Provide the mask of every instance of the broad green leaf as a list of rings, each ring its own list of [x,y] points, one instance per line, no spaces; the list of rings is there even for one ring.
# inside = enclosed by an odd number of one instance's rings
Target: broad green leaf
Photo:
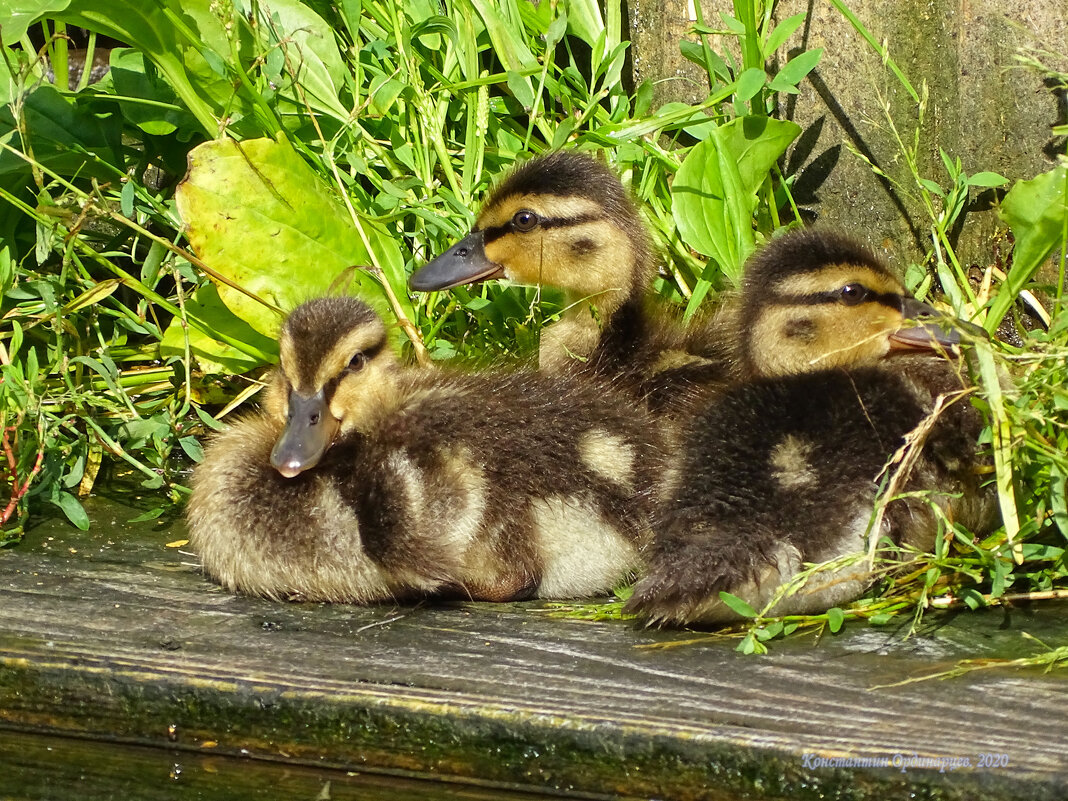
[[[240,15],[227,16],[227,7],[212,0],[109,0],[105,11],[97,0],[71,0],[50,17],[117,39],[145,53],[205,132],[213,136],[219,131],[219,119],[225,116],[232,127],[249,135],[266,129],[276,134],[278,123],[269,115],[252,113],[261,109],[241,90],[232,73],[235,49],[243,64],[249,64],[272,48],[280,37],[290,49],[290,62],[305,90],[305,96],[312,107],[347,121],[349,112],[337,97],[346,72],[331,31],[319,16],[296,0],[279,0],[270,4],[270,16],[255,20],[255,25],[243,23]],[[303,108],[303,99],[287,88],[291,109]]]
[[[767,647],[757,639],[754,632],[749,632],[743,639],[736,648],[737,651],[747,655],[762,655],[767,653]]]
[[[941,186],[936,182],[929,179],[919,178],[919,183],[930,192],[940,197],[945,197],[945,192]]]
[[[719,595],[724,604],[736,613],[745,618],[752,619],[757,617],[757,613],[752,606],[742,599],[725,591],[721,591]]]
[[[823,53],[822,47],[802,53],[791,60],[775,75],[768,87],[775,91],[795,93],[798,85],[818,63]]]
[[[129,523],[147,522],[153,520],[158,519],[168,508],[164,506],[154,508],[132,518],[127,521]]]
[[[801,130],[795,123],[755,116],[739,118],[709,132],[709,136],[690,151],[676,175],[672,187],[673,215],[684,240],[689,246],[715,259],[720,269],[732,282],[736,282],[744,262],[755,248],[752,219],[757,203],[756,193],[773,165]],[[708,289],[708,281],[703,277],[698,288],[702,298]]]
[[[171,429],[170,425],[160,414],[152,417],[131,419],[121,425],[119,430],[122,437],[126,442],[126,447],[135,450],[143,448],[150,444],[153,439],[161,439],[167,436]]]
[[[12,328],[11,337],[7,343],[8,356],[13,359],[20,350],[24,337],[23,328],[17,320],[11,319]]]
[[[633,117],[642,117],[649,113],[653,102],[654,96],[653,84],[649,79],[645,79],[637,88],[634,94],[634,102]]]
[[[974,610],[986,606],[986,602],[981,593],[974,588],[970,587],[960,589],[959,594],[969,608]]]
[[[25,367],[25,375],[31,382],[39,379],[39,368],[40,368],[36,347],[28,347],[26,352]]]
[[[135,208],[135,198],[136,186],[132,181],[128,181],[122,188],[120,196],[120,208],[123,216],[133,220]]]
[[[769,55],[778,50],[803,22],[806,16],[806,12],[800,12],[784,20],[777,25],[775,27],[769,35],[764,47],[764,52]]]
[[[703,68],[706,68],[704,49],[700,43],[684,39],[680,41],[680,51],[683,57]]]
[[[1008,179],[1001,175],[994,172],[984,171],[971,176],[967,180],[968,186],[983,187],[999,187],[1009,182]]]
[[[271,21],[261,20],[258,29],[265,32],[277,25],[263,43],[264,47],[276,47],[279,40],[285,43],[291,67],[305,91],[312,106],[328,112],[341,121],[348,120],[349,111],[340,98],[347,70],[339,52],[332,28],[313,10],[297,0],[271,0],[266,5]]]
[[[599,3],[594,0],[571,0],[566,6],[562,5],[559,7],[567,10],[567,30],[591,46],[595,44],[603,31],[606,30]]]
[[[772,623],[766,626],[758,628],[754,632],[757,639],[762,642],[770,640],[782,634],[784,627],[783,621],[779,620]]]
[[[114,172],[98,167],[92,156],[96,156],[111,164],[124,164],[121,154],[121,125],[116,115],[99,112],[99,108],[83,108],[77,99],[66,97],[50,84],[42,84],[24,96],[23,121],[28,145],[37,161],[63,175],[77,174],[83,177],[112,178]],[[30,167],[26,161],[8,151],[0,151],[0,175],[24,172],[29,173]],[[0,130],[10,130],[16,127],[10,108],[6,106],[0,109]]]
[[[764,182],[775,163],[785,152],[787,148],[800,134],[802,128],[794,122],[756,115],[737,118],[719,128],[722,143],[733,155],[737,163],[740,178],[745,192],[754,194],[754,210],[755,206],[755,194]]]
[[[198,406],[194,405],[193,410],[204,425],[215,431],[220,431],[225,430],[226,426],[222,423],[214,418]]]
[[[76,486],[80,483],[85,472],[86,459],[84,454],[80,454],[77,458],[72,466],[61,482],[62,486],[69,489]]]
[[[1065,238],[1068,231],[1068,168],[1059,166],[1028,181],[1018,181],[1007,194],[1001,204],[1001,217],[1010,227],[1015,238],[1012,266],[992,303],[984,324],[987,330],[993,332],[1033,275],[1056,248],[1065,247]]]
[[[836,633],[841,630],[845,620],[845,616],[843,610],[837,607],[833,607],[827,611],[828,625],[832,633]]]
[[[680,45],[680,51],[683,56],[707,71],[711,70],[712,75],[725,83],[732,83],[732,78],[730,69],[726,64],[711,48],[707,48],[696,42],[681,40]]]
[[[212,0],[158,0],[150,3],[139,0],[109,0],[105,11],[97,0],[70,0],[62,10],[51,15],[56,19],[114,38],[145,52],[207,133],[214,134],[218,128],[217,119],[225,107],[231,115],[242,112],[232,82],[214,72],[205,58],[205,54],[230,54],[230,43],[224,23],[211,11]]]
[[[734,282],[740,274],[742,264],[755,247],[751,216],[751,204],[743,191],[737,164],[733,156],[723,145],[719,129],[714,129],[707,138],[692,149],[677,172],[672,185],[673,215],[685,243],[715,260],[720,270]]]
[[[197,463],[201,462],[204,456],[204,452],[202,447],[195,437],[191,436],[179,437],[179,444],[188,457],[193,461]]]
[[[343,289],[364,299],[382,313],[386,311],[385,293],[377,279],[365,269],[374,263],[340,198],[291,147],[266,138],[238,143],[220,139],[200,145],[189,154],[190,171],[176,192],[177,208],[187,227],[189,243],[206,263],[238,286],[286,312],[305,300],[328,293],[332,288]],[[375,222],[365,219],[359,221],[379,264],[405,304],[403,260],[396,242]],[[262,334],[275,337],[280,321],[277,313],[240,290],[220,283],[219,295],[228,308]]]
[[[121,398],[123,393],[118,384],[118,375],[113,363],[109,361],[103,362],[88,356],[76,356],[70,359],[70,364],[84,364],[101,377],[112,394],[116,398]]]
[[[1021,546],[1025,561],[1029,562],[1038,560],[1059,561],[1064,557],[1065,549],[1053,545],[1031,542],[1033,543],[1023,543]]]
[[[517,3],[513,0],[512,4],[514,11],[509,10],[507,16],[515,22],[517,18],[521,26],[516,30],[525,30],[530,37],[536,37],[544,41],[551,23],[556,15],[557,11],[567,13],[561,4]],[[454,3],[453,8],[458,8]]]
[[[0,0],[0,29],[3,45],[10,45],[16,43],[25,34],[32,23],[44,16],[65,9],[69,4],[71,0]]]
[[[764,86],[767,78],[766,74],[762,68],[753,67],[744,71],[739,77],[737,83],[735,91],[737,101],[745,102],[749,100],[757,94]]]
[[[378,76],[371,83],[368,90],[368,95],[371,101],[369,111],[372,115],[383,116],[388,114],[394,103],[406,88],[406,84],[399,81],[390,79],[383,76]]]
[[[85,307],[102,301],[114,293],[121,283],[118,279],[106,279],[99,282],[89,289],[82,293],[63,307],[63,313],[68,314]]]
[[[509,89],[518,101],[522,104],[525,109],[530,109],[533,107],[535,95],[531,83],[530,78],[516,71],[509,71],[507,74],[507,79],[506,83]]]
[[[722,12],[721,11],[720,16],[727,28],[734,34],[743,35],[745,34],[745,25],[735,17]]]
[[[146,58],[142,52],[129,48],[114,48],[110,55],[110,77],[116,93],[121,96],[136,98],[152,102],[122,102],[123,117],[137,125],[148,134],[165,135],[179,128],[186,130],[196,130],[196,119],[182,108],[176,94],[167,83],[154,76],[150,77],[146,70]]]
[[[249,324],[235,315],[220,300],[217,288],[213,283],[201,287],[185,301],[186,316],[190,323],[188,328],[189,348],[201,371],[208,374],[240,374],[277,359],[277,342],[253,329]],[[185,338],[180,318],[174,318],[165,331],[159,346],[161,357],[184,356]],[[226,342],[238,342],[247,348],[258,350],[261,355],[257,356],[242,351]],[[216,332],[215,337],[206,332]]]
[[[89,519],[82,505],[74,495],[64,491],[59,491],[53,501],[64,513],[70,522],[82,531],[89,529]]]

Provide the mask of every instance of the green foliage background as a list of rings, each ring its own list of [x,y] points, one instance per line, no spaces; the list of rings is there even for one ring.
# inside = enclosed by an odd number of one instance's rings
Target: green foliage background
[[[793,93],[821,58],[818,49],[767,65],[786,49],[805,16],[773,20],[773,4],[736,1],[733,15],[695,25],[698,42],[681,42],[684,55],[705,69],[708,94],[703,102],[652,108],[652,85],[628,86],[622,6],[588,0],[533,5],[525,0],[269,0],[0,0],[3,60],[0,70],[0,414],[5,433],[3,540],[17,541],[28,516],[58,507],[78,527],[90,524],[78,499],[92,489],[101,466],[125,468],[160,499],[145,516],[171,514],[185,492],[182,469],[201,454],[197,437],[258,390],[257,378],[277,353],[272,337],[283,311],[308,296],[342,288],[360,293],[398,319],[397,342],[414,358],[482,363],[532,352],[542,323],[558,311],[551,296],[530,288],[489,286],[410,299],[406,275],[465,233],[492,179],[529,154],[564,146],[603,154],[637,195],[666,263],[655,291],[692,312],[736,280],[745,259],[762,240],[798,217],[778,162],[800,129],[774,116],[783,93]],[[932,556],[892,609],[919,608],[935,593],[967,585],[973,605],[1017,589],[1054,589],[1065,576],[1064,537],[1068,532],[1064,370],[1068,324],[1061,310],[1068,217],[1066,165],[1010,188],[1001,208],[1018,246],[1000,290],[978,298],[956,260],[946,232],[962,217],[970,192],[1006,183],[992,172],[966,176],[959,161],[944,153],[946,174],[935,180],[913,169],[914,188],[927,205],[937,254],[909,272],[910,285],[922,293],[940,290],[954,310],[994,331],[1024,290],[1039,289],[1052,299],[1053,320],[1021,348],[982,346],[979,357],[1007,528],[982,544],[949,526],[942,551]],[[109,50],[110,74],[95,84],[84,77],[69,90],[67,25],[130,45]],[[1060,253],[1057,285],[1033,285],[1039,266]],[[777,633],[756,614],[750,647]],[[877,51],[881,47],[843,3],[831,0]],[[887,66],[922,108],[921,97],[885,52]],[[1019,377],[1011,388],[994,387],[998,370]]]

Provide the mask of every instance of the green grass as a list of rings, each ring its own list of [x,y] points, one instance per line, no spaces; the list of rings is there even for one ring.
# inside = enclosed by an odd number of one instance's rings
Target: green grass
[[[705,71],[704,100],[652,109],[652,84],[627,88],[622,6],[583,0],[562,4],[472,0],[350,0],[258,3],[114,0],[103,12],[90,0],[75,0],[38,20],[0,19],[5,39],[0,79],[0,419],[4,470],[0,542],[16,543],[31,516],[62,512],[78,527],[90,525],[79,501],[102,476],[129,470],[157,501],[145,515],[171,514],[186,494],[183,470],[200,456],[198,438],[254,393],[274,354],[275,306],[345,281],[392,308],[410,358],[480,365],[533,353],[541,326],[560,310],[549,292],[491,285],[410,299],[404,276],[464,234],[493,179],[530,154],[564,146],[602,154],[632,187],[667,265],[654,290],[692,313],[734,282],[745,259],[768,235],[798,218],[780,157],[800,131],[775,113],[822,56],[818,50],[785,57],[804,21],[800,15],[775,23],[768,4],[737,0],[733,15],[699,22],[681,52]],[[938,552],[916,560],[908,577],[889,570],[870,596],[848,608],[806,618],[766,619],[756,610],[743,632],[742,650],[760,651],[768,640],[800,628],[838,629],[849,619],[885,620],[947,605],[981,606],[1065,588],[1068,331],[1063,305],[1068,216],[1065,166],[1010,186],[1001,206],[1016,245],[1003,273],[973,288],[953,250],[950,230],[965,224],[970,193],[1010,185],[991,171],[967,175],[953,154],[943,153],[944,174],[921,174],[919,133],[926,97],[844,3],[833,1],[917,105],[915,120],[887,119],[909,177],[895,186],[928,214],[930,254],[907,271],[910,289],[940,298],[990,331],[1019,314],[1019,294],[1031,291],[1047,304],[1049,328],[1027,333],[1023,348],[996,343],[978,353],[980,396],[991,423],[988,437],[1007,526],[982,541],[948,525]],[[306,222],[284,219],[306,241],[330,241],[346,267],[310,263],[292,288],[269,247],[238,263],[193,234],[209,217],[175,193],[190,151],[219,136],[248,144],[270,139],[272,155],[308,171],[290,185],[281,177],[225,200],[241,224],[222,231],[222,242],[269,242],[271,222],[251,223],[271,199],[285,203],[314,184],[326,204]],[[66,91],[67,27],[77,25],[131,44],[111,53],[112,73],[103,82]],[[1020,61],[1054,83],[1068,83],[1053,54],[1028,53]],[[211,178],[195,171],[189,185],[213,187],[235,180],[233,171]],[[740,117],[763,131],[757,141],[739,142]],[[619,607],[576,607],[569,613],[612,616]],[[40,51],[55,65],[56,87],[44,79]],[[247,158],[243,167],[265,176],[270,162]],[[692,184],[705,195],[677,191]]]

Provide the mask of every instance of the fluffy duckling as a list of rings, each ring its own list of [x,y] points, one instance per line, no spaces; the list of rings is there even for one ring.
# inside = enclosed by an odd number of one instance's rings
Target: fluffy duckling
[[[702,325],[684,329],[667,308],[653,309],[645,296],[656,271],[650,237],[627,190],[607,167],[579,152],[561,151],[529,160],[502,182],[487,199],[471,234],[413,274],[408,285],[415,291],[430,291],[502,277],[521,283],[552,286],[564,290],[567,308],[559,321],[543,329],[539,357],[541,370],[552,372],[581,362],[587,371],[616,378],[655,406],[674,402],[682,387],[723,379],[727,374],[726,355]]]
[[[818,563],[866,550],[867,537],[888,537],[892,542],[930,550],[939,527],[934,504],[949,518],[979,533],[993,524],[993,498],[981,485],[976,445],[983,420],[963,395],[972,387],[951,352],[960,337],[930,320],[933,310],[909,297],[900,281],[871,252],[847,239],[826,233],[796,232],[773,241],[748,264],[738,314],[738,355],[755,379],[738,384],[716,397],[682,434],[685,447],[677,490],[656,518],[647,575],[638,582],[627,609],[654,624],[723,623],[738,617],[719,597],[722,590],[745,600],[759,613],[782,585],[803,570],[804,563]],[[856,598],[871,582],[865,563],[814,574],[799,592],[776,603],[772,614],[815,613]],[[875,530],[873,511],[888,461],[944,398],[951,399],[920,441],[922,449],[896,492],[930,491],[930,501],[917,497],[893,499]]]
[[[401,368],[386,345],[387,328],[373,310],[353,298],[325,298],[300,305],[285,321],[280,338],[280,362],[262,412],[236,424],[211,443],[195,473],[188,514],[191,541],[206,571],[228,589],[266,597],[361,603],[435,595],[490,600],[584,596],[611,590],[634,569],[647,534],[659,457],[642,411],[625,407],[595,382],[527,373],[464,375]]]

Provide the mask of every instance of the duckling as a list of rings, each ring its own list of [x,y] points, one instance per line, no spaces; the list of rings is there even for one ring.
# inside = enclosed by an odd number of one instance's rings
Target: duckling
[[[925,491],[947,517],[980,534],[994,523],[992,494],[982,486],[976,444],[983,424],[978,411],[962,398],[972,387],[952,354],[960,337],[931,319],[935,311],[909,296],[900,281],[869,251],[845,237],[803,230],[774,240],[747,265],[737,314],[739,359],[754,378],[739,383],[713,398],[683,432],[684,447],[677,489],[654,520],[655,539],[650,548],[648,573],[640,579],[626,609],[653,624],[718,624],[739,618],[719,597],[730,592],[760,612],[804,566],[863,551],[870,536],[929,551],[938,530],[938,513],[919,496],[890,501],[876,529],[869,532],[885,467],[910,434],[946,399],[953,398],[935,419],[897,493]],[[872,581],[865,565],[859,563],[815,574],[795,595],[787,595],[772,608],[771,614],[815,613],[858,597]]]
[[[521,283],[553,286],[565,291],[566,310],[558,322],[543,329],[539,357],[540,368],[551,373],[582,363],[585,371],[615,378],[656,407],[674,402],[688,385],[721,380],[727,376],[726,355],[704,325],[685,329],[668,308],[652,309],[645,296],[656,271],[650,237],[627,191],[612,171],[586,154],[564,150],[529,160],[493,190],[469,235],[413,274],[408,284],[414,291],[430,291],[502,277]]]
[[[633,572],[648,537],[659,454],[645,413],[623,404],[596,382],[526,373],[466,375],[402,368],[386,345],[387,326],[368,306],[351,297],[313,299],[292,311],[280,334],[280,362],[261,412],[236,424],[211,442],[193,476],[188,515],[191,542],[206,571],[229,590],[281,599],[364,603],[438,596],[491,600],[574,597],[607,592]]]

